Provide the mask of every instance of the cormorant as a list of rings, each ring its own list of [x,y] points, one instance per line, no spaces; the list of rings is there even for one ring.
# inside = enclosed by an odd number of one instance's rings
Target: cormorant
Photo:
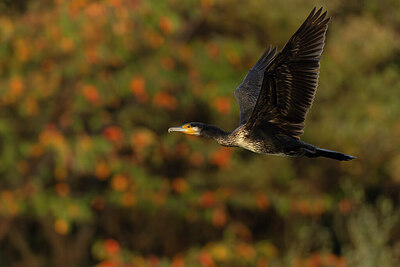
[[[312,104],[318,83],[320,60],[324,45],[325,36],[330,18],[326,18],[327,11],[322,14],[322,8],[317,11],[315,7],[301,26],[289,40],[282,50],[278,53],[276,48],[269,46],[261,57],[248,73],[234,93],[240,109],[240,122],[238,127],[231,132],[226,132],[215,126],[197,122],[187,123],[180,127],[170,127],[167,132],[182,132],[186,134],[212,138],[222,145],[232,147],[240,147],[258,153],[286,156],[324,157],[344,161],[354,159],[355,157],[338,152],[319,148],[299,140],[303,132],[305,117]]]

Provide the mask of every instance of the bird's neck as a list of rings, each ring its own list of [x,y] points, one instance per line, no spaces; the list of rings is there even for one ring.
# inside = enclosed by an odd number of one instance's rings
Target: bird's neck
[[[211,125],[208,125],[202,130],[201,135],[203,137],[210,138],[215,140],[216,141],[221,145],[226,146],[232,146],[234,145],[232,141],[229,137],[230,137],[230,132],[226,132],[215,126]]]

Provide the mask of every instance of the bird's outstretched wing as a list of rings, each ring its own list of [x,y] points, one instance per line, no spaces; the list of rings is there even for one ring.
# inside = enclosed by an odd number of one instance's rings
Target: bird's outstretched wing
[[[322,13],[322,8],[316,11],[315,7],[302,25],[290,39],[283,49],[274,57],[272,61],[265,70],[262,85],[255,106],[246,126],[250,128],[263,124],[270,123],[276,126],[284,133],[290,136],[298,139],[303,132],[305,117],[312,104],[318,83],[320,60],[324,45],[326,31],[328,26],[329,18],[326,18],[326,12]]]
[[[241,84],[237,88],[234,93],[236,99],[239,105],[240,115],[240,121],[239,125],[245,124],[248,120],[253,110],[257,100],[261,87],[265,70],[268,65],[271,61],[276,52],[276,48],[269,46],[260,58],[248,73]]]

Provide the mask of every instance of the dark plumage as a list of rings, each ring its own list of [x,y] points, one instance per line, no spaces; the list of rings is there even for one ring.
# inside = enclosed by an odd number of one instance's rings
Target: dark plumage
[[[169,128],[169,132],[178,131],[188,134],[211,138],[216,140],[219,144],[226,146],[241,147],[257,153],[272,154],[286,156],[325,157],[340,160],[350,160],[355,158],[342,153],[319,148],[301,141],[300,137],[303,132],[306,115],[312,104],[318,84],[319,64],[324,45],[325,36],[330,18],[326,18],[326,12],[322,14],[322,8],[316,11],[315,7],[306,20],[291,38],[280,52],[273,48],[269,47],[248,73],[234,93],[240,109],[240,118],[239,127],[231,132],[226,132],[214,126],[201,123],[189,123],[182,126]]]

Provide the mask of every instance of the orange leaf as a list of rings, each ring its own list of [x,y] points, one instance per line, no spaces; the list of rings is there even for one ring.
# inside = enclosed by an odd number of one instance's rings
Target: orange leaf
[[[103,132],[103,136],[110,141],[115,142],[120,141],[123,139],[124,135],[120,127],[116,126],[108,126]]]
[[[145,148],[151,144],[152,144],[153,140],[153,138],[152,134],[148,131],[141,131],[139,130],[133,133],[132,134],[130,140],[131,140],[131,144],[134,149],[141,149]]]
[[[204,10],[207,10],[213,7],[214,5],[214,0],[201,0],[201,5]]]
[[[102,261],[101,263],[100,261],[99,267],[117,267],[117,264],[111,261]]]
[[[54,65],[54,62],[52,60],[46,59],[42,62],[41,68],[43,71],[44,72],[49,72],[53,69]]]
[[[97,51],[93,48],[88,48],[87,50],[86,48],[85,55],[86,61],[91,64],[96,64],[98,61],[99,57]]]
[[[336,255],[329,253],[330,254],[326,254],[322,259],[323,263],[328,266],[337,266],[338,258]]]
[[[63,37],[60,44],[61,47],[64,52],[71,52],[74,48],[75,45],[73,39],[65,37]]]
[[[225,245],[221,243],[217,244],[215,244],[211,247],[210,251],[214,259],[215,259],[218,261],[225,261],[230,258],[230,252],[229,248]]]
[[[126,176],[121,174],[116,174],[112,179],[111,184],[112,188],[116,191],[124,191],[127,189],[128,185],[128,180]]]
[[[95,19],[99,16],[104,16],[105,8],[103,4],[99,3],[90,3],[84,10],[87,16],[92,17],[90,18]]]
[[[161,62],[162,67],[166,70],[169,71],[173,70],[175,67],[175,62],[170,58],[166,57],[162,59]]]
[[[39,112],[39,108],[36,100],[30,97],[27,97],[25,100],[25,105],[27,112],[28,115],[33,116],[38,114]]]
[[[177,107],[177,99],[173,96],[165,92],[158,92],[154,97],[153,101],[156,106],[157,106],[171,110],[175,110]]]
[[[24,62],[28,60],[31,56],[31,52],[30,51],[31,47],[29,41],[24,39],[20,39],[22,38],[15,40],[15,48],[17,57],[20,61]]]
[[[229,166],[230,162],[230,159],[233,152],[233,150],[229,148],[225,147],[221,147],[220,149],[212,154],[210,159],[210,163],[217,166],[221,168],[225,168]]]
[[[131,92],[133,93],[135,97],[139,102],[143,103],[148,101],[149,97],[146,91],[145,86],[145,81],[141,76],[137,76],[132,79],[130,85]]]
[[[40,144],[33,144],[30,148],[30,154],[34,157],[38,157],[42,155],[44,151],[43,146]]]
[[[121,0],[108,0],[108,4],[111,6],[116,7],[116,8],[121,6]]]
[[[153,255],[152,254],[149,258],[148,256],[147,262],[148,260],[148,266],[151,267],[159,267],[160,265],[160,260],[157,256]]]
[[[207,192],[204,192],[201,198],[200,203],[202,207],[210,207],[214,205],[216,201],[215,195],[214,192],[210,191],[205,191]]]
[[[219,54],[219,49],[217,45],[213,43],[209,43],[208,45],[207,43],[206,50],[210,58],[213,59],[217,58]]]
[[[0,194],[0,203],[2,203],[7,204],[2,206],[10,213],[10,214],[15,215],[19,212],[19,207],[15,200],[15,197],[12,191],[6,190],[2,190]]]
[[[298,200],[292,204],[295,206],[293,207],[295,211],[296,211],[303,215],[307,215],[310,214],[311,210],[311,206],[309,201],[307,200]]]
[[[63,219],[57,219],[54,223],[54,228],[57,233],[63,235],[67,234],[69,230],[69,226],[67,222]]]
[[[92,85],[85,85],[82,90],[82,92],[84,96],[89,102],[93,103],[97,103],[99,100],[99,94],[96,87]]]
[[[225,225],[227,220],[227,216],[225,210],[222,208],[216,208],[213,210],[212,221],[213,225],[217,227],[221,227]]]
[[[106,180],[110,174],[110,170],[108,164],[102,161],[96,164],[96,177],[100,180]]]
[[[64,183],[57,183],[55,186],[55,190],[59,196],[64,197],[68,195],[70,190],[68,184]]]
[[[21,95],[24,89],[24,85],[21,78],[19,77],[15,77],[10,80],[10,91],[12,96],[17,97]]]
[[[349,214],[352,208],[352,204],[350,200],[346,198],[342,200],[341,200],[338,205],[339,211],[341,214],[345,215]]]
[[[219,97],[214,101],[214,105],[216,109],[217,109],[219,113],[224,114],[229,114],[229,113],[231,109],[231,103],[229,99],[225,97]]]
[[[172,261],[171,263],[171,267],[185,267],[185,260],[183,256],[178,254],[179,255],[174,256]]]
[[[216,266],[213,259],[210,254],[211,253],[206,252],[202,252],[199,257],[199,262],[203,265],[201,266],[208,267],[212,267]]]
[[[236,252],[243,257],[248,260],[250,260],[254,258],[256,254],[254,247],[249,244],[242,242],[243,243],[239,243],[236,247]]]
[[[121,204],[124,206],[129,207],[133,206],[136,202],[136,198],[135,197],[132,193],[128,192],[126,193],[124,193],[121,200]]]
[[[153,48],[157,48],[161,46],[164,42],[164,38],[161,35],[154,32],[150,32],[152,33],[147,33],[147,37],[150,43],[150,44]]]
[[[267,259],[263,257],[260,257],[257,262],[257,267],[268,267],[269,265]]]
[[[172,187],[176,192],[181,193],[185,192],[187,190],[188,186],[188,185],[185,179],[183,178],[177,178],[172,180]]]
[[[167,197],[166,193],[162,192],[163,191],[160,191],[153,193],[151,197],[152,202],[156,205],[159,206],[163,205],[165,202]]]
[[[259,191],[256,195],[256,199],[257,205],[260,210],[265,210],[270,206],[270,202],[268,198],[264,193],[260,192]]]
[[[113,255],[119,252],[120,251],[120,247],[118,242],[116,240],[112,239],[106,239],[104,242],[104,246],[107,253]]]
[[[159,22],[160,29],[166,34],[170,34],[171,33],[173,29],[173,25],[170,19],[169,18],[164,16],[163,18],[162,16]]]

